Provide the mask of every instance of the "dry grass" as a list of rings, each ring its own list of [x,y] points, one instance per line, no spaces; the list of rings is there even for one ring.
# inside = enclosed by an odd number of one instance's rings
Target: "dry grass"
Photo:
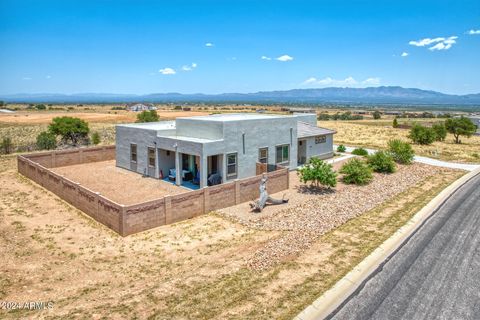
[[[8,312],[0,309],[0,318],[10,319],[25,318],[102,318],[123,319],[127,318],[184,319],[188,318],[207,319],[241,318],[246,319],[289,319],[334,283],[413,215],[421,207],[443,188],[461,175],[458,171],[446,171],[431,177],[397,197],[322,236],[308,251],[299,256],[261,272],[254,271],[246,267],[246,261],[262,244],[280,235],[282,231],[257,230],[234,223],[212,213],[190,220],[123,238],[84,215],[49,192],[16,173],[14,157],[0,157],[0,253],[2,260],[0,267],[0,301],[54,301],[54,309],[42,311],[17,310]]]
[[[393,139],[397,139],[409,140],[407,137],[409,130],[392,128],[391,121],[367,121],[357,121],[353,122],[343,121],[320,121],[317,125],[338,131],[334,136],[334,142],[337,144],[344,144],[348,146],[360,146],[378,149],[386,149],[388,140]],[[462,138],[462,144],[455,144],[453,140],[453,136],[449,134],[444,142],[435,142],[430,146],[413,145],[416,154],[449,161],[480,163],[480,136],[473,136],[470,138]],[[422,121],[432,121],[432,119],[425,119]]]

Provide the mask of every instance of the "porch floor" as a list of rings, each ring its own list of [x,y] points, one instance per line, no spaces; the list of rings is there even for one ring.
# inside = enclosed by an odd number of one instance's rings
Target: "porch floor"
[[[181,186],[192,190],[196,190],[200,189],[200,186],[192,183],[191,181],[182,181],[182,182]],[[170,181],[168,177],[166,177],[162,180],[168,183],[172,184],[176,186],[175,181]]]

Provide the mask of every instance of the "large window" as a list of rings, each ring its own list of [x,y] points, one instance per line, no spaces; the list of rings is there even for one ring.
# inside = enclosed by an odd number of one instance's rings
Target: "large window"
[[[276,163],[279,164],[287,164],[289,161],[289,145],[282,145],[276,147]]]
[[[260,148],[259,151],[259,157],[258,161],[261,163],[268,163],[268,148]]]
[[[232,154],[227,154],[227,177],[233,177],[237,175],[237,167],[238,163],[237,162],[237,153],[230,153]]]
[[[137,145],[135,144],[131,144],[130,147],[130,153],[131,161],[133,162],[137,162]]]
[[[150,147],[148,149],[148,163],[150,167],[155,167],[155,149]]]

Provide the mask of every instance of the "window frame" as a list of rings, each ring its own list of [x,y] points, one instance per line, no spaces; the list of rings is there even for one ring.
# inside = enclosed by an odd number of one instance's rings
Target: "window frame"
[[[130,162],[137,163],[138,157],[138,148],[137,144],[131,143],[130,146]],[[133,152],[133,149],[135,149],[135,152]],[[135,159],[132,158],[134,158],[133,155],[135,155]]]
[[[262,147],[258,149],[258,161],[259,163],[263,163],[268,164],[269,152],[269,148],[267,147]],[[264,157],[261,156],[262,151],[266,151],[266,156]],[[264,162],[262,161],[263,159],[265,160]]]
[[[149,167],[154,168],[156,167],[156,152],[154,147],[147,147],[147,162]],[[153,158],[150,157],[150,151],[153,151]],[[149,162],[152,160],[153,160],[153,165]]]
[[[290,145],[288,144],[284,144],[280,145],[276,145],[275,149],[276,153],[275,158],[276,164],[282,165],[291,163],[290,162]],[[285,160],[283,157],[284,151],[284,147],[286,147],[288,151],[288,158]],[[281,148],[281,160],[283,161],[278,162],[278,157],[279,153],[278,152],[278,148]]]
[[[238,153],[236,152],[232,152],[234,153],[227,153],[226,156],[226,172],[227,178],[232,178],[237,176],[238,174]],[[233,164],[229,164],[229,156],[233,156],[235,157],[235,161]],[[229,168],[230,166],[234,166],[235,170],[235,172],[233,173],[229,173]]]
[[[327,139],[326,135],[318,135],[320,136],[315,136],[315,144],[327,143],[326,142],[326,137]]]

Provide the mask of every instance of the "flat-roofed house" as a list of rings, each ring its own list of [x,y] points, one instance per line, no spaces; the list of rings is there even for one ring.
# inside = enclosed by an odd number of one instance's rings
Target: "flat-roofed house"
[[[179,185],[187,181],[196,182],[200,187],[207,186],[213,174],[222,183],[256,175],[257,163],[263,163],[274,167],[278,165],[294,169],[299,165],[305,163],[310,157],[328,158],[333,156],[333,130],[317,127],[315,114],[272,115],[264,114],[238,113],[240,114],[220,114],[179,118],[174,121],[167,121],[116,125],[116,165],[155,178],[169,179]]]

